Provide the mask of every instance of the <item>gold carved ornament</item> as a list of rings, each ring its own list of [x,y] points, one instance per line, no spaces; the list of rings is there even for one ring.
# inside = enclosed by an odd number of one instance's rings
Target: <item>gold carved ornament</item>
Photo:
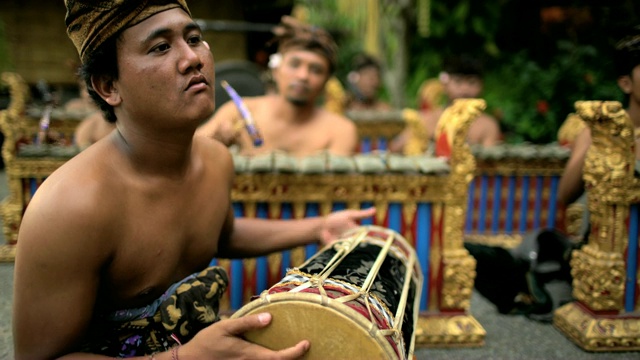
[[[468,309],[475,276],[476,260],[463,248],[463,230],[467,205],[468,187],[473,178],[475,170],[475,160],[466,141],[468,131],[471,124],[481,113],[486,105],[485,101],[480,99],[457,99],[443,113],[436,128],[436,138],[445,134],[451,148],[451,155],[450,160],[451,170],[446,192],[448,197],[445,202],[444,241],[443,256],[442,260],[444,265],[443,274],[442,302],[441,307],[445,309]]]
[[[633,126],[628,115],[619,102],[585,101],[575,103],[577,113],[591,129],[592,143],[587,153],[583,173],[583,177],[588,195],[588,206],[592,231],[589,236],[589,243],[580,250],[575,251],[571,262],[574,279],[574,296],[593,310],[615,310],[622,311],[625,279],[625,263],[623,258],[628,242],[626,219],[628,218],[630,203],[636,199],[640,184],[634,176],[635,162],[634,149],[635,143]]]

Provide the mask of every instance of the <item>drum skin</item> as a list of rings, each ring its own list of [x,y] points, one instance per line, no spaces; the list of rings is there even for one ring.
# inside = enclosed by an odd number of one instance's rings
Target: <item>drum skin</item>
[[[266,328],[248,332],[243,335],[249,341],[273,350],[280,350],[293,346],[304,339],[310,341],[311,347],[303,359],[395,359],[397,355],[387,339],[379,334],[373,338],[369,332],[372,324],[356,311],[344,304],[331,299],[326,299],[327,305],[319,304],[320,298],[317,294],[303,293],[277,293],[268,296],[268,300],[262,297],[251,302],[234,314],[232,318],[265,312],[271,313],[272,321]]]

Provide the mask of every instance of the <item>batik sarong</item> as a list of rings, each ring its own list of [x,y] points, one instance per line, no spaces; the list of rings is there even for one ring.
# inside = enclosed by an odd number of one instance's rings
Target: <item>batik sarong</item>
[[[195,336],[200,330],[219,320],[218,312],[220,299],[228,284],[228,278],[225,270],[219,267],[209,267],[201,272],[193,274],[173,285],[159,298],[152,303],[142,308],[116,311],[111,313],[97,316],[92,322],[88,338],[78,351],[116,357],[127,357],[148,355],[168,350],[176,345],[185,343]]]

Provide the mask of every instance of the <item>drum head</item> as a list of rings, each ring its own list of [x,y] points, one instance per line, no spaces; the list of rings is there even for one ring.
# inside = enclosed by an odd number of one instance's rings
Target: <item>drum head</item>
[[[273,350],[280,350],[293,346],[303,340],[309,340],[311,345],[309,350],[304,359],[372,359],[397,358],[397,355],[385,337],[379,334],[373,336],[369,334],[371,323],[361,315],[354,310],[345,305],[332,300],[326,305],[318,304],[319,296],[314,294],[302,293],[271,294],[269,304],[261,299],[254,300],[234,314],[233,318],[265,312],[272,313],[272,322],[265,328],[245,333],[244,337],[249,341]]]

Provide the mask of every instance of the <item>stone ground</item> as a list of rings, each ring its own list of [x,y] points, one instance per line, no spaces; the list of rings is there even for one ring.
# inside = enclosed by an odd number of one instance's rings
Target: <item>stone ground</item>
[[[583,351],[571,342],[551,325],[534,322],[523,317],[502,315],[497,313],[492,305],[477,294],[473,294],[470,311],[485,329],[487,333],[484,346],[476,348],[446,349],[420,349],[415,352],[417,360],[458,359],[472,360],[477,359],[609,359],[621,360],[626,359],[640,359],[640,353],[588,353]],[[12,263],[0,263],[0,360],[13,359],[13,348],[11,328],[11,314],[13,294],[13,279],[14,267]],[[7,195],[6,176],[4,170],[0,174],[0,200]],[[0,231],[0,244],[5,242]]]

